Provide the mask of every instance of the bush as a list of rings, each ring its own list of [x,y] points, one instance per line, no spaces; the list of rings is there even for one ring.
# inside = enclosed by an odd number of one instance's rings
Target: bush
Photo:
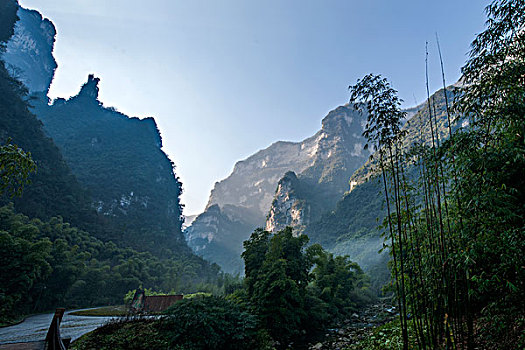
[[[257,332],[257,319],[237,304],[221,297],[211,296],[200,296],[189,299],[185,299],[171,306],[166,312],[167,316],[161,320],[161,332],[166,338],[170,347],[174,347],[178,349],[260,349],[264,346]]]
[[[150,319],[137,319],[133,320],[126,320],[111,322],[82,337],[73,343],[70,349],[73,350],[131,350],[154,349],[160,350],[169,348],[166,341],[159,332],[158,328],[158,320]]]

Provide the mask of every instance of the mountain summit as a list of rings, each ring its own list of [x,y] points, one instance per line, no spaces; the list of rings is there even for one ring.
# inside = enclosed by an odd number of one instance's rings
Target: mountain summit
[[[43,18],[39,12],[19,7],[17,13],[19,20],[16,22],[13,35],[7,44],[6,50],[2,58],[6,62],[11,74],[23,82],[30,92],[48,91],[52,81],[57,65],[52,53],[54,45],[56,33],[56,29],[52,22],[47,19]]]

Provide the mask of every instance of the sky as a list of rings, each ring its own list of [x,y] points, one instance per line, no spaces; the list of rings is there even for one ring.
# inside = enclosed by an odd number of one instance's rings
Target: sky
[[[101,79],[99,97],[105,106],[112,107],[130,116],[155,118],[163,139],[163,149],[176,164],[176,172],[183,184],[184,215],[198,214],[203,211],[214,183],[229,176],[235,163],[279,140],[299,141],[312,135],[320,129],[322,119],[330,110],[348,102],[348,87],[368,73],[381,74],[389,79],[408,108],[420,103],[426,98],[425,75],[425,42],[429,42],[429,78],[431,92],[442,86],[436,36],[438,32],[448,84],[457,81],[475,35],[484,29],[484,8],[490,1],[456,0],[339,0],[206,0],[19,0],[23,7],[36,9],[55,24],[57,32],[54,54],[58,67],[50,91],[50,98],[75,96],[91,72]]]

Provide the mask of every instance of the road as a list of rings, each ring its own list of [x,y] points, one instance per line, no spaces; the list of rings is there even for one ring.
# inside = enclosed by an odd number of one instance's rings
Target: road
[[[26,318],[22,323],[8,327],[0,328],[0,344],[7,343],[22,342],[44,340],[54,314],[54,313],[37,315]],[[70,310],[65,313],[60,328],[62,338],[70,337],[74,340],[87,333],[99,327],[115,317],[74,316],[69,313],[79,310]]]

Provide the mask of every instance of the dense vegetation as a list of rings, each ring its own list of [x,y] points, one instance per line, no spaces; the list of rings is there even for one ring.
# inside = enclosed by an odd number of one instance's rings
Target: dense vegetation
[[[275,234],[259,229],[255,230],[248,241],[244,241],[245,251],[242,255],[245,262],[246,277],[241,285],[232,280],[224,284],[223,296],[198,296],[178,302],[167,311],[165,316],[155,321],[147,320],[137,320],[108,325],[84,337],[75,345],[77,349],[122,349],[139,334],[143,348],[155,345],[158,349],[257,349],[286,348],[306,343],[317,336],[328,327],[336,324],[371,299],[367,279],[358,265],[349,261],[347,257],[335,257],[317,245],[306,246],[309,237],[303,235],[295,237],[290,227]]]
[[[244,308],[236,303],[221,297],[209,296],[181,300],[166,311],[166,316],[159,319],[140,319],[111,323],[82,338],[73,344],[73,349],[79,350],[132,349],[232,349],[261,349],[270,348],[268,340],[264,333],[257,330],[257,319]]]
[[[371,287],[376,294],[380,294],[382,288],[389,280],[390,276],[387,266],[388,256],[386,252],[379,254],[383,247],[383,241],[378,224],[382,222],[385,212],[381,198],[378,194],[380,183],[375,179],[358,186],[340,200],[332,212],[326,213],[317,221],[313,222],[306,226],[305,233],[310,237],[312,242],[318,243],[335,254],[347,254],[361,266],[370,277]]]
[[[187,293],[198,289],[207,290],[215,285],[217,277],[213,271],[207,272],[207,263],[201,260],[160,259],[146,252],[138,252],[130,248],[121,248],[110,242],[102,242],[86,232],[70,226],[59,217],[52,218],[48,221],[30,219],[24,215],[15,213],[12,206],[0,207],[0,259],[3,271],[0,277],[0,314],[3,322],[22,314],[51,309],[59,305],[66,305],[70,307],[120,304],[127,291],[142,286],[146,288]],[[206,286],[207,281],[214,285]],[[201,282],[200,287],[195,284]]]
[[[469,60],[463,69],[464,84],[456,93],[453,109],[447,104],[449,138],[445,141],[436,134],[435,114],[429,101],[429,123],[432,133],[432,144],[426,145],[416,143],[409,149],[402,147],[403,133],[400,126],[403,114],[399,108],[400,102],[390,84],[380,76],[368,75],[351,88],[351,101],[369,114],[365,135],[379,151],[378,165],[382,175],[387,213],[385,228],[393,260],[392,273],[400,313],[399,324],[403,348],[489,348],[524,347],[525,273],[523,266],[524,251],[525,181],[522,174],[525,167],[525,83],[525,3],[521,1],[497,1],[486,7],[489,18],[487,29],[473,41]],[[459,117],[468,118],[469,124],[455,131],[452,125]],[[410,165],[419,171],[418,179],[410,179],[405,170]]]
[[[275,234],[259,229],[254,232],[248,241],[244,243],[245,250],[242,255],[245,262],[245,299],[249,301],[255,313],[260,319],[263,328],[267,330],[272,338],[284,345],[300,339],[304,332],[313,333],[322,329],[335,320],[342,318],[364,301],[368,284],[364,274],[358,265],[349,261],[346,257],[335,257],[316,244],[306,247],[308,240],[307,235],[293,236],[291,227],[289,227]]]
[[[69,221],[91,223],[96,221],[94,213],[90,208],[86,193],[80,186],[64,161],[58,149],[50,138],[46,136],[42,128],[42,124],[29,112],[27,102],[25,98],[27,91],[21,83],[9,75],[2,62],[0,62],[0,142],[4,144],[10,142],[25,151],[31,153],[31,157],[38,168],[38,172],[33,172],[30,177],[31,184],[25,188],[22,195],[14,200],[16,208],[30,216],[48,219],[54,215],[60,214]],[[1,193],[0,202],[5,204],[12,200],[7,193]]]
[[[34,114],[42,121],[46,133],[52,137],[77,179],[89,192],[93,208],[113,226],[113,230],[99,232],[92,230],[99,238],[129,245],[138,250],[146,250],[165,257],[172,253],[181,254],[183,249],[187,250],[181,230],[182,212],[179,197],[182,191],[182,186],[175,174],[174,165],[161,149],[162,141],[155,122],[153,118],[138,119],[129,117],[110,108],[105,108],[98,100],[98,79],[91,75],[88,80],[82,87],[78,95],[67,100],[59,99],[49,106],[47,97],[40,94],[32,101]],[[171,252],[164,251],[167,247]]]

